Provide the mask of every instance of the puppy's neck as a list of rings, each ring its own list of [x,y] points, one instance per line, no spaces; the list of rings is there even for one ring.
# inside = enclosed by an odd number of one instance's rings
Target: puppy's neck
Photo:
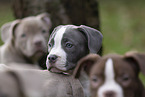
[[[17,49],[10,43],[6,43],[5,45],[4,43],[4,47],[3,50],[4,48],[3,57],[2,59],[5,60],[6,57],[7,59],[7,61],[6,62],[4,61],[3,63],[7,63],[5,64],[10,63],[28,63],[26,59],[25,60],[24,55],[20,52],[21,51]]]
[[[80,82],[82,85],[85,96],[86,97],[90,97],[90,86],[89,77],[84,70],[82,70],[79,78]]]

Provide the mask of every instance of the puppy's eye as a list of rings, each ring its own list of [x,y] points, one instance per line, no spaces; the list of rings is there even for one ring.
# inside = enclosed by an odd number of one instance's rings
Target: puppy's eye
[[[46,30],[42,30],[42,33],[46,33]]]
[[[95,88],[98,87],[101,81],[102,80],[95,75],[90,77],[91,83],[91,87]]]
[[[123,75],[122,80],[125,81],[131,80],[130,79],[129,75]]]
[[[26,37],[26,34],[22,34],[21,37],[24,37],[22,38]]]
[[[98,78],[95,76],[94,76],[90,79],[94,82],[98,82]]]
[[[69,42],[68,41],[65,45],[65,47],[70,48],[74,47],[73,46],[73,44]]]
[[[126,87],[131,84],[132,80],[131,76],[128,74],[124,74],[120,76],[118,76],[117,80],[125,87]]]

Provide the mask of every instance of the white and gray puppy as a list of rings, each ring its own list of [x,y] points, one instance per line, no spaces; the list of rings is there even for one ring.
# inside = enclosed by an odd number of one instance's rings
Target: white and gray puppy
[[[45,54],[47,53],[47,40],[49,36],[49,31],[51,27],[51,21],[48,14],[44,13],[37,16],[25,17],[27,18],[16,20],[14,21],[3,25],[1,29],[1,37],[4,43],[0,48],[0,63],[3,63],[7,65],[14,64],[36,64],[39,59]]]
[[[48,50],[49,50],[49,54],[48,54],[46,63],[47,67],[48,70],[55,73],[60,73],[67,74],[71,75],[79,59],[85,56],[90,53],[97,53],[101,47],[102,43],[102,39],[103,37],[101,33],[97,30],[93,28],[86,26],[83,25],[79,26],[70,25],[67,25],[63,26],[59,26],[55,28],[50,37],[48,45],[49,45]],[[80,78],[80,80],[84,88],[84,91],[88,92],[86,88],[89,86],[87,84],[90,82],[86,81],[89,79],[84,75],[86,74],[82,74],[82,78]],[[89,95],[89,93],[86,93],[86,95]]]

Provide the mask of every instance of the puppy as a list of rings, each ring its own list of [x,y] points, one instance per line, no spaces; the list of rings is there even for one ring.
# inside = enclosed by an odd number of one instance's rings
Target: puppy
[[[37,16],[25,17],[27,18],[16,20],[14,21],[3,25],[1,29],[1,37],[4,42],[4,43],[0,48],[0,63],[7,64],[5,65],[19,64],[23,65],[30,64],[37,64],[37,62],[43,55],[47,53],[47,40],[49,36],[49,30],[51,27],[51,22],[49,17],[48,14],[44,13]]]
[[[16,73],[10,72],[4,72],[0,71],[0,97],[26,97],[23,92],[22,87],[20,83],[18,77],[17,79],[17,75],[14,74]]]
[[[81,82],[77,79],[75,79],[71,76],[69,76],[58,74],[52,73],[46,70],[26,69],[21,69],[10,68],[12,67],[2,65],[0,68],[2,68],[3,70],[4,71],[0,71],[0,97],[84,97],[84,94],[82,86],[80,83]],[[3,68],[1,67],[3,66]]]
[[[95,54],[91,54],[83,58],[79,61],[75,71],[74,70],[74,75],[77,79],[79,77],[81,69],[83,69],[86,71],[90,78],[90,85],[91,97],[145,97],[145,89],[139,78],[139,72],[142,72],[145,76],[145,54],[135,53],[126,53],[124,56],[112,54],[101,57]]]
[[[51,72],[56,73],[60,73],[68,75],[71,75],[72,73],[72,72],[76,66],[78,60],[86,55],[90,53],[97,53],[101,47],[102,43],[102,39],[103,37],[101,33],[97,30],[87,26],[81,25],[82,26],[66,25],[64,26],[59,26],[55,28],[50,37],[48,44],[48,49],[49,53],[47,57],[46,66],[47,64],[47,69]],[[80,78],[80,80],[84,88],[85,89],[86,89],[87,86],[85,86],[88,81],[87,81],[88,79],[86,75],[87,74],[82,74],[82,78]],[[84,89],[84,92],[86,91]],[[88,95],[88,93],[85,94]]]

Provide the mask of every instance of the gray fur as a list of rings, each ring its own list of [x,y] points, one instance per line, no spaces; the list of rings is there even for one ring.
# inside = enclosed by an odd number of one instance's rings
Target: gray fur
[[[7,89],[12,90],[10,89],[15,89],[17,90],[19,88],[22,90],[20,91],[13,91],[13,95],[18,95],[19,93],[19,92],[23,93],[24,97],[84,97],[84,93],[83,90],[82,85],[81,85],[79,80],[75,79],[71,76],[70,76],[59,74],[52,73],[46,70],[34,70],[26,69],[28,70],[20,69],[15,69],[10,67],[6,67],[8,68],[4,70],[2,74],[3,74],[2,78],[1,75],[1,71],[0,74],[0,82],[1,88],[0,86],[0,93],[2,92],[2,88],[1,87],[4,87]],[[5,87],[6,85],[6,82],[2,82],[3,79],[9,79],[10,84],[15,82],[12,80],[16,80],[17,83],[19,80],[19,84],[21,85],[18,86],[15,84],[12,85],[12,87]],[[16,75],[14,76],[7,77],[7,75],[4,75],[9,72],[10,72]],[[9,94],[9,92],[6,92],[6,94]],[[14,96],[10,96],[8,97],[12,97]],[[21,97],[23,96],[19,96],[17,97]]]
[[[24,65],[29,64],[28,68],[32,66],[33,67],[38,66],[34,65],[30,65],[31,64],[37,64],[37,62],[43,55],[47,53],[47,40],[49,36],[49,30],[51,27],[51,23],[50,19],[46,13],[44,13],[37,16],[25,17],[27,18],[16,20],[14,21],[3,25],[1,29],[1,37],[4,42],[4,43],[0,48],[0,63],[7,64],[5,65],[19,64],[23,65],[25,67]],[[39,45],[40,44],[42,45]]]

